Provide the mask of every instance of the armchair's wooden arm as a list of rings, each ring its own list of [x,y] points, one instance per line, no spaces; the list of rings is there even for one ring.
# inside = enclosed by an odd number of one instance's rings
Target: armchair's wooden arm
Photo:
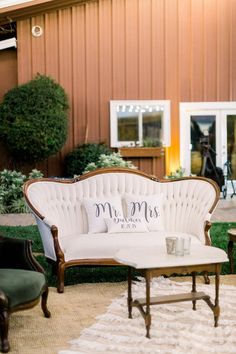
[[[25,239],[18,239],[0,236],[0,268],[5,268],[22,269],[38,271],[44,273],[44,271],[40,264],[36,260],[32,252],[32,241]]]
[[[4,292],[0,289],[0,308],[4,308],[2,307],[5,306],[8,304],[8,300]]]

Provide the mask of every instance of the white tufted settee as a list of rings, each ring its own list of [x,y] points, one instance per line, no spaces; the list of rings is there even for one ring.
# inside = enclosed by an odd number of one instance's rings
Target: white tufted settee
[[[210,218],[219,198],[219,189],[213,181],[202,177],[189,177],[173,180],[167,180],[159,181],[154,177],[137,170],[122,168],[108,168],[94,171],[72,180],[43,178],[29,181],[24,185],[24,195],[27,202],[36,219],[44,247],[45,257],[56,265],[58,280],[58,292],[64,292],[64,272],[67,267],[82,265],[119,265],[113,258],[120,248],[149,246],[158,247],[164,247],[166,236],[191,236],[192,244],[199,243],[210,245],[209,231],[210,227]],[[124,195],[151,196],[162,195],[162,217],[163,227],[159,230],[144,232],[119,232],[111,233],[105,232],[89,233],[90,216],[86,212],[83,204],[85,200],[94,200],[101,198],[119,197],[122,199]]]

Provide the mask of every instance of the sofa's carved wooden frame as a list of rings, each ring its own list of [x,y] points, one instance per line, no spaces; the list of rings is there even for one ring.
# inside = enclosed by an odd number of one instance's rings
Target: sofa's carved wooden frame
[[[216,193],[216,197],[214,202],[209,212],[210,214],[214,210],[217,203],[220,197],[220,192],[218,187],[215,182],[204,177],[186,177],[175,179],[166,179],[160,180],[154,176],[146,173],[139,170],[124,168],[104,168],[93,171],[77,177],[73,179],[45,178],[31,180],[27,181],[24,185],[24,196],[28,204],[31,209],[39,219],[43,220],[45,216],[40,214],[38,210],[32,205],[27,195],[27,190],[31,184],[40,181],[55,182],[65,184],[70,184],[77,183],[84,180],[89,178],[100,174],[113,173],[130,173],[138,175],[149,179],[156,182],[163,183],[174,183],[178,181],[186,180],[191,179],[195,179],[207,181],[212,184],[214,188]],[[51,232],[53,237],[54,245],[57,261],[55,262],[50,259],[46,259],[52,266],[54,272],[57,276],[58,281],[57,290],[61,294],[64,290],[64,275],[66,268],[82,265],[105,266],[120,266],[120,264],[113,259],[80,259],[66,262],[58,240],[58,229],[56,225],[51,225]],[[211,222],[206,221],[204,226],[205,240],[205,245],[210,245],[211,243],[208,233],[211,226]],[[210,282],[209,281],[206,277],[206,282]]]

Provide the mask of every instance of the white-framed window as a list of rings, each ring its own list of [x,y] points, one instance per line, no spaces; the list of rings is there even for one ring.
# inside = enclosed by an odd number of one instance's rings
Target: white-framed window
[[[119,147],[150,146],[170,146],[170,101],[166,100],[112,100],[110,103],[110,137],[111,147]]]

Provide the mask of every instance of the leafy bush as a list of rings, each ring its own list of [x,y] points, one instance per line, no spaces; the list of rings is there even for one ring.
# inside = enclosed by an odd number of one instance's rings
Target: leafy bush
[[[0,106],[0,135],[15,161],[19,163],[34,163],[45,159],[59,151],[65,143],[67,135],[67,118],[68,100],[63,88],[49,77],[37,74],[36,78],[27,83],[12,89],[5,94],[2,104]]]
[[[108,155],[112,153],[112,150],[110,149],[103,143],[95,144],[97,143],[85,143],[87,144],[82,144],[77,147],[65,157],[65,172],[66,176],[70,177],[74,177],[74,175],[81,175],[84,171],[86,167],[89,163],[96,162],[101,154],[103,154]]]
[[[35,169],[31,171],[28,178],[23,174],[14,170],[13,171],[5,169],[0,172],[0,214],[7,213],[22,213],[30,211],[25,203],[23,196],[23,190],[22,188],[24,183],[27,179],[38,178],[43,176],[41,172]]]
[[[174,179],[184,177],[185,173],[185,169],[181,167],[179,167],[175,172],[171,172],[169,176],[166,177],[169,179]]]
[[[22,198],[15,200],[14,199],[10,206],[10,209],[9,209],[11,213],[29,213],[29,209],[25,202],[24,198],[22,196]]]
[[[0,197],[0,214],[3,214],[7,212],[7,210],[4,204],[3,203],[3,199],[4,198]]]
[[[24,183],[26,180],[26,176],[20,172],[14,171],[12,171],[4,169],[4,170],[0,172],[0,194],[2,202],[2,203],[6,208],[9,207],[14,200],[17,200],[23,197],[22,192],[22,187]]]
[[[95,170],[98,168],[113,167],[117,166],[118,167],[136,168],[132,163],[131,161],[125,161],[120,154],[121,153],[111,153],[113,154],[107,155],[103,154],[99,156],[98,161],[96,162],[89,163],[86,167],[83,173],[87,173],[87,172]]]
[[[40,171],[36,169],[33,169],[29,174],[28,179],[34,179],[41,178],[43,177],[43,173]]]

